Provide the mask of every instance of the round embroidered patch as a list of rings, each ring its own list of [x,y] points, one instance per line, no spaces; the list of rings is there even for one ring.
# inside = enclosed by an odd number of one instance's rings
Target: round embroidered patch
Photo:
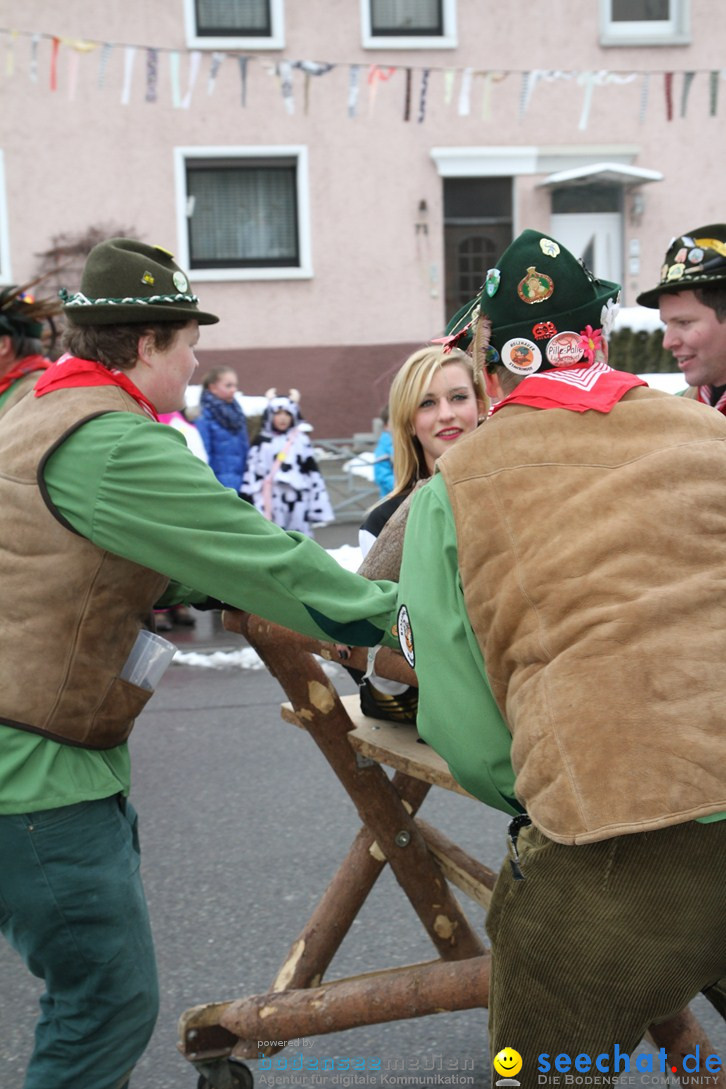
[[[410,619],[406,605],[401,605],[397,617],[398,638],[400,647],[405,659],[412,668],[415,668],[415,657],[413,636]]]

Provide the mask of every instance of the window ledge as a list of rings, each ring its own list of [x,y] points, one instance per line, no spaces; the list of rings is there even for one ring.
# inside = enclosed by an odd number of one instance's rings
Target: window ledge
[[[653,47],[686,46],[691,44],[690,35],[679,33],[661,34],[653,33],[645,35],[635,34],[637,35],[613,34],[605,32],[600,37],[600,45],[605,48],[620,47]]]
[[[453,49],[458,47],[458,41],[455,36],[444,35],[432,37],[416,36],[397,36],[391,37],[371,35],[363,38],[363,48],[371,50],[409,50],[413,51],[437,49]]]

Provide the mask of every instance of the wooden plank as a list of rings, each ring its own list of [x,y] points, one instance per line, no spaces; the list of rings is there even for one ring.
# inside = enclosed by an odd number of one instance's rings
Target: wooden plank
[[[419,736],[414,725],[395,723],[367,716],[361,713],[358,694],[340,696],[342,703],[353,727],[348,736],[349,742],[356,752],[378,763],[443,788],[470,797],[474,797],[456,782],[442,757],[429,746],[419,740]],[[306,724],[300,720],[289,701],[281,705],[281,716],[283,720],[304,729]]]
[[[414,725],[394,723],[365,716],[360,710],[358,695],[341,698],[354,727],[348,736],[349,742],[358,753],[379,763],[432,784],[468,797],[473,797],[456,782],[443,758],[429,746],[421,741]]]

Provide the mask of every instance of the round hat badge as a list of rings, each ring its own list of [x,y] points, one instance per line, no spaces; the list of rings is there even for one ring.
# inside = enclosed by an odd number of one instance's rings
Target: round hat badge
[[[505,343],[501,351],[501,360],[505,367],[513,373],[518,375],[525,376],[535,373],[541,365],[542,357],[539,347],[533,342],[525,338],[513,338]]]
[[[580,344],[580,335],[573,331],[567,330],[559,333],[549,341],[546,347],[546,354],[548,362],[555,368],[569,366],[583,358],[583,350]]]
[[[174,285],[179,292],[186,292],[188,288],[188,282],[186,276],[180,271],[176,271],[173,273],[172,280]]]

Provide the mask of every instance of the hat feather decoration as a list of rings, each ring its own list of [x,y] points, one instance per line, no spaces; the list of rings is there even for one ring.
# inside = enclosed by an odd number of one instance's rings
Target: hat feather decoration
[[[491,319],[480,313],[475,322],[473,344],[472,348],[473,370],[475,381],[479,381],[486,366],[486,356],[490,343],[492,328]]]
[[[0,333],[36,337],[42,336],[42,322],[47,321],[53,326],[52,319],[60,315],[62,308],[61,300],[56,296],[37,298],[30,294],[30,290],[57,273],[59,269],[53,269],[21,285],[13,285],[0,291]]]

